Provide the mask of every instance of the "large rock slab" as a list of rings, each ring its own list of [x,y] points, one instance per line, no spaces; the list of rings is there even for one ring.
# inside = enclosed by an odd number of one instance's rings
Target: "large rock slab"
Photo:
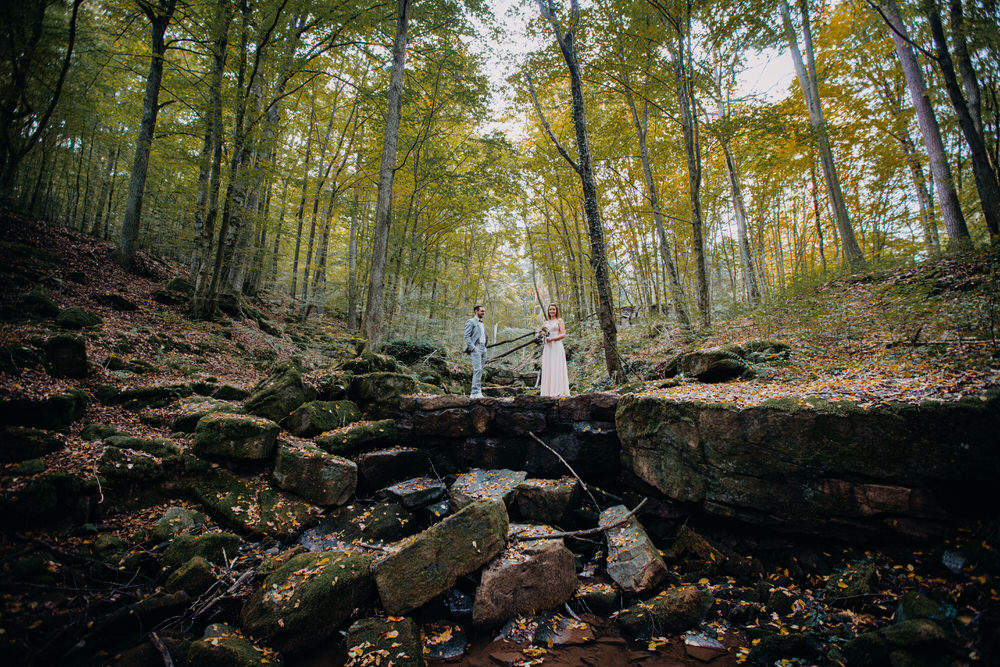
[[[352,401],[343,400],[341,401],[311,401],[300,406],[287,417],[286,427],[291,434],[301,437],[312,437],[344,426],[360,419],[361,413],[357,406]]]
[[[710,514],[742,520],[789,532],[857,538],[892,532],[921,538],[936,533],[948,516],[944,509],[974,511],[990,498],[1000,471],[1000,455],[995,445],[1000,426],[1000,392],[992,392],[950,403],[892,404],[863,409],[851,403],[810,400],[805,406],[792,399],[781,399],[742,409],[730,404],[683,403],[651,396],[625,396],[619,404],[616,422],[622,445],[623,463],[637,476],[674,500],[701,505]]]
[[[326,516],[321,524],[305,532],[299,540],[300,544],[311,551],[335,550],[348,548],[357,541],[373,544],[382,544],[396,541],[414,534],[419,529],[418,523],[411,512],[396,502],[382,502],[370,506],[354,505],[343,506],[332,511]]]
[[[2,426],[0,430],[0,463],[18,462],[42,457],[64,447],[63,441],[54,434],[50,432],[33,428],[13,426]]]
[[[283,442],[279,445],[273,475],[276,483],[280,488],[290,491],[315,504],[325,506],[344,504],[353,493],[357,485],[358,476],[357,464],[341,457],[331,455],[313,445],[305,443],[293,444]]]
[[[0,400],[0,424],[20,426],[31,426],[46,429],[57,429],[66,427],[83,416],[89,399],[86,393],[78,388],[39,399],[19,398]]]
[[[503,502],[478,501],[404,542],[399,549],[375,563],[372,569],[380,597],[387,612],[394,615],[401,615],[419,607],[452,587],[460,576],[476,570],[495,556],[504,546],[508,529],[507,513]]]
[[[478,500],[493,499],[502,501],[505,505],[509,505],[513,499],[515,488],[527,478],[527,473],[523,471],[514,471],[505,469],[493,470],[475,469],[459,475],[449,490],[452,509],[457,511]]]
[[[519,512],[524,519],[546,523],[557,523],[562,519],[566,512],[576,501],[579,496],[580,488],[579,481],[572,477],[563,477],[559,479],[527,479],[519,484],[516,488],[516,501]]]
[[[85,339],[67,334],[53,336],[44,343],[43,348],[45,355],[45,366],[50,375],[54,377],[77,378],[85,378],[89,373],[89,367]]]
[[[245,603],[241,615],[242,628],[252,635],[283,652],[291,654],[300,653],[320,645],[349,619],[354,609],[369,604],[374,594],[370,570],[373,558],[368,555],[358,555],[340,551],[297,554],[267,578],[261,588]]]
[[[239,411],[235,404],[214,398],[203,396],[195,396],[181,399],[178,404],[179,414],[172,421],[170,427],[173,432],[193,433],[200,419],[210,414],[219,413],[235,413]]]
[[[349,395],[352,400],[361,405],[373,406],[379,409],[398,405],[402,395],[415,393],[417,389],[417,381],[409,375],[392,372],[373,372],[360,375],[355,375],[352,379]]]
[[[193,445],[195,453],[201,456],[214,456],[234,459],[251,460],[262,460],[271,458],[276,448],[276,439],[281,427],[272,421],[257,417],[224,413],[212,413],[199,420],[196,427]]]
[[[362,480],[367,487],[377,489],[392,483],[408,479],[414,476],[430,472],[430,460],[426,452],[415,448],[396,447],[362,454],[359,458],[358,465]]]
[[[633,516],[620,526],[607,530],[605,534],[608,546],[607,569],[609,576],[627,592],[638,593],[652,590],[666,578],[668,571],[657,549],[638,520]],[[617,523],[628,513],[624,505],[618,505],[607,509],[600,514],[600,524],[605,526]]]
[[[623,632],[632,638],[645,639],[655,636],[677,634],[698,626],[702,621],[714,603],[713,595],[707,590],[691,586],[686,586],[667,590],[650,599],[641,602],[621,612],[616,619]]]
[[[255,386],[244,405],[244,409],[247,413],[270,419],[277,422],[285,418],[297,408],[307,401],[312,400],[314,392],[303,383],[301,366],[292,361],[280,363],[271,374]]]
[[[353,457],[362,452],[383,448],[394,443],[397,437],[396,421],[390,419],[384,420],[359,422],[326,432],[314,439],[315,444],[332,454],[347,457]]]
[[[447,493],[447,486],[442,482],[432,477],[418,477],[401,482],[385,488],[380,493],[400,503],[408,509],[414,509],[426,506],[438,500]]]
[[[319,521],[322,509],[316,506],[296,500],[279,492],[257,479],[243,480],[227,473],[220,472],[195,484],[193,490],[196,497],[210,515],[219,523],[254,536],[287,539],[297,535]]]
[[[562,539],[543,539],[541,540],[512,542],[483,570],[473,609],[473,622],[478,625],[498,625],[515,615],[536,613],[564,603],[572,596],[577,586],[574,555],[565,547]],[[510,524],[510,534],[531,535],[552,532],[548,528]]]

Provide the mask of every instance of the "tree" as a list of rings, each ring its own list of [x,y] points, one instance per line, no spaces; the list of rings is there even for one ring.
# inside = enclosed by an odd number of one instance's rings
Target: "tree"
[[[36,2],[4,2],[1,11],[3,37],[7,43],[1,64],[0,78],[6,80],[0,90],[0,205],[7,204],[19,164],[44,134],[61,95],[71,63],[77,32],[77,19],[82,0],[73,0],[70,11],[66,51],[59,59],[57,45],[62,38],[53,23],[58,21],[49,10],[62,3],[40,0]],[[54,56],[59,68],[52,73],[50,61]]]
[[[385,129],[384,133],[375,214],[375,225],[369,281],[364,320],[364,329],[371,348],[378,350],[382,335],[382,320],[384,312],[384,288],[390,226],[393,180],[395,174],[398,133],[401,113],[403,84],[409,19],[410,0],[398,0],[397,26],[392,51],[393,56],[388,94]]]
[[[792,23],[789,6],[787,0],[779,0],[779,8],[787,41],[813,129],[834,218],[843,246],[844,257],[852,266],[863,262],[863,255],[856,239],[848,214],[830,143],[829,135],[818,91],[818,81],[814,60],[813,42],[808,13],[807,0],[799,0],[799,5],[807,64],[803,63],[796,33]]]
[[[588,136],[580,69],[575,45],[576,31],[580,18],[579,0],[571,0],[571,14],[569,24],[564,33],[559,23],[552,0],[537,0],[540,11],[552,30],[570,75],[574,127],[577,141],[578,162],[573,160],[552,132],[538,103],[529,76],[528,83],[538,115],[550,139],[566,162],[578,173],[582,187],[591,248],[591,264],[597,285],[598,301],[598,317],[603,336],[603,346],[605,361],[609,376],[613,382],[618,382],[622,374],[621,363],[617,346],[617,332],[608,264],[605,252],[604,235],[598,203]]]
[[[950,245],[956,247],[969,244],[971,240],[964,216],[961,210],[936,116],[929,99],[922,71],[910,43],[895,0],[881,0],[881,14],[889,26],[896,53],[899,59],[929,159],[931,171]]]
[[[159,107],[159,96],[164,66],[164,55],[166,50],[165,31],[175,11],[177,0],[137,0],[137,4],[150,23],[151,49],[150,69],[147,77],[142,117],[134,155],[125,213],[116,258],[126,268],[132,268],[138,247],[138,236],[148,164]]]

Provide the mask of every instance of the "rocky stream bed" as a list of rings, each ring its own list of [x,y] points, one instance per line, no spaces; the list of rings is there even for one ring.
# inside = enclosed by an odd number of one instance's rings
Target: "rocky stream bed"
[[[20,462],[3,495],[0,650],[6,664],[225,665],[417,665],[439,661],[470,665],[783,664],[914,665],[995,664],[1000,646],[996,511],[989,506],[998,472],[999,398],[991,394],[955,403],[863,410],[846,405],[773,403],[752,409],[602,393],[553,400],[527,396],[473,400],[457,395],[426,395],[410,376],[378,368],[378,356],[366,355],[353,366],[308,383],[296,362],[279,363],[252,391],[208,383],[103,390],[0,401],[6,462]],[[39,457],[61,446],[51,431],[69,427],[103,449],[87,473],[37,470]],[[172,435],[139,439],[82,416],[100,415],[100,406],[125,406]]]

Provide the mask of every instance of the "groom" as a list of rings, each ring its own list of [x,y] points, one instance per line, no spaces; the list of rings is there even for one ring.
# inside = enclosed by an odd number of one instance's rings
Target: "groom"
[[[470,398],[484,398],[481,387],[483,370],[486,358],[486,347],[488,338],[483,321],[485,310],[483,306],[477,305],[473,307],[474,316],[465,323],[464,333],[465,353],[471,356],[473,371]]]

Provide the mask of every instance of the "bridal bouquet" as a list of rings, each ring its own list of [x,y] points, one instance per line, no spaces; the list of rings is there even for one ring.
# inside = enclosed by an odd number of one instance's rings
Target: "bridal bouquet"
[[[549,332],[548,328],[543,326],[540,329],[534,341],[538,344],[542,344],[548,336]]]

